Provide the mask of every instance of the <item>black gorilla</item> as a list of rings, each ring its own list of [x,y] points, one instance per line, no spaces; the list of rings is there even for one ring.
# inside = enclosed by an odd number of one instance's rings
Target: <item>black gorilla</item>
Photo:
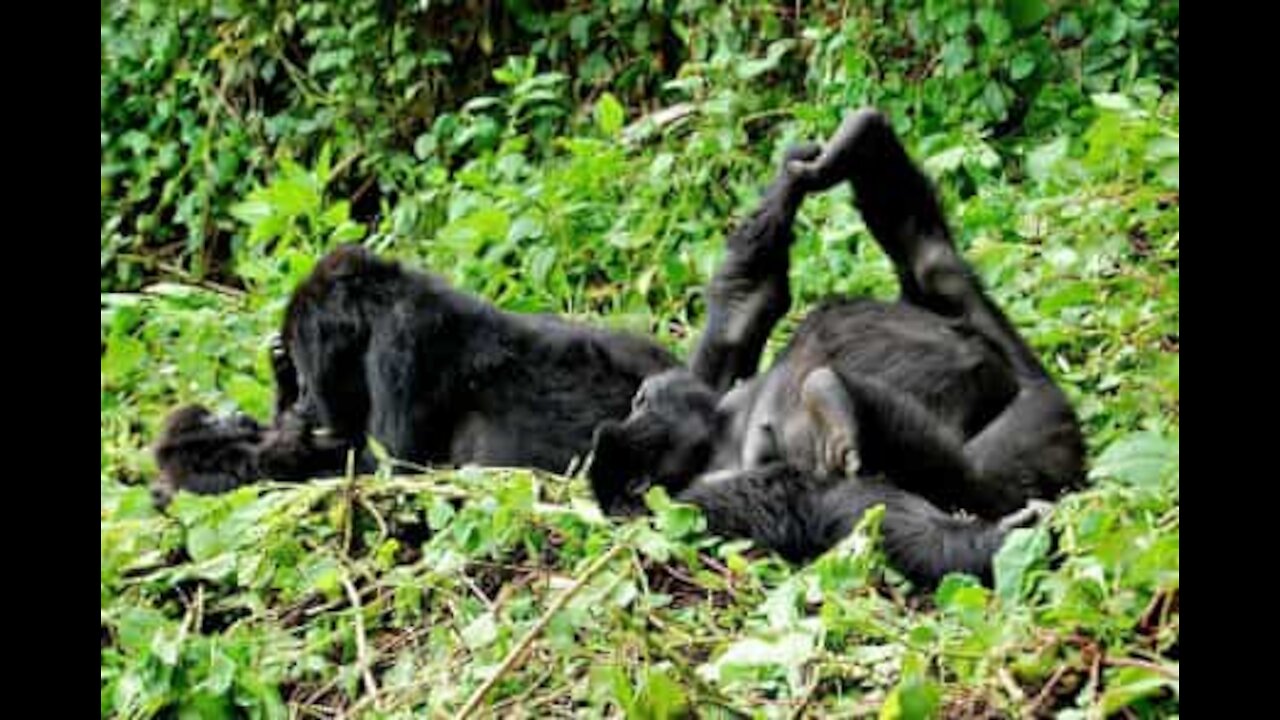
[[[641,510],[640,491],[656,483],[703,509],[713,532],[751,539],[800,561],[823,552],[849,532],[868,507],[882,503],[887,508],[882,528],[890,560],[908,575],[927,583],[955,570],[988,577],[991,557],[1010,528],[1033,522],[1045,509],[1035,498],[1050,498],[1084,481],[1084,446],[1077,420],[1063,394],[978,283],[956,251],[932,187],[910,160],[882,114],[867,110],[852,114],[826,148],[807,146],[792,150],[757,211],[729,237],[727,257],[709,287],[708,325],[687,371],[675,368],[645,381],[625,422],[605,422],[597,431],[590,477],[595,494],[608,513],[621,514]],[[859,299],[830,302],[809,314],[775,364],[765,374],[753,377],[766,338],[790,305],[787,277],[792,220],[804,196],[847,179],[852,183],[858,207],[874,236],[895,263],[904,296],[896,304]],[[939,508],[975,513],[980,519],[956,519]]]
[[[590,448],[593,429],[605,419],[624,417],[641,379],[677,364],[668,352],[646,339],[544,316],[512,314],[449,287],[443,280],[380,258],[357,246],[346,246],[329,253],[296,289],[286,309],[280,345],[272,352],[277,388],[276,417],[269,429],[247,419],[217,419],[201,407],[180,409],[168,421],[156,448],[161,480],[157,482],[157,500],[162,503],[179,487],[199,492],[218,492],[261,477],[291,480],[342,472],[348,450],[366,451],[366,437],[373,437],[396,459],[422,464],[525,466],[561,472]],[[373,459],[364,451],[358,466],[369,470]]]
[[[182,489],[203,494],[221,493],[258,478],[302,479],[339,470],[347,458],[348,443],[303,428],[293,414],[278,414],[275,425],[268,427],[241,413],[220,417],[200,405],[188,405],[173,411],[166,420],[155,449],[155,455],[160,472],[151,487],[153,501],[160,507],[167,505],[176,491]]]
[[[1018,510],[1028,498],[1051,496],[1081,477],[1083,450],[1073,412],[1030,351],[981,291],[953,247],[932,191],[878,114],[856,114],[824,150],[813,145],[794,151],[756,213],[729,238],[729,253],[710,288],[708,326],[692,360],[693,374],[677,369],[673,357],[648,341],[549,318],[508,314],[429,277],[349,246],[328,255],[296,290],[287,309],[281,345],[273,354],[278,394],[275,420],[269,428],[243,418],[216,418],[201,408],[182,408],[168,422],[157,447],[161,502],[178,486],[213,493],[264,476],[293,480],[342,471],[349,450],[361,450],[372,436],[399,459],[427,463],[535,466],[559,472],[587,448],[598,424],[591,483],[606,511],[634,509],[644,483],[661,482],[706,511],[713,531],[750,537],[795,559],[811,557],[841,538],[871,504],[886,504],[884,532],[890,557],[908,574],[928,580],[955,569],[985,575],[993,552],[1009,528],[1033,521],[1039,509]],[[793,217],[804,195],[843,180],[851,180],[865,219],[898,268],[904,301],[894,304],[852,300],[812,312],[774,369],[753,379],[765,340],[790,305],[787,271]],[[997,523],[952,518],[934,506],[969,510]],[[637,402],[626,423],[606,423],[625,416],[633,394]]]

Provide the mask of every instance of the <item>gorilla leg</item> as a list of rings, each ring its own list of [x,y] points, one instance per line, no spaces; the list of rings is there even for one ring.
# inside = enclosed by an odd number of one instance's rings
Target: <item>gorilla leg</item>
[[[862,465],[858,448],[859,428],[856,408],[840,377],[830,368],[825,366],[812,370],[801,385],[801,400],[807,422],[813,429],[813,434],[819,441],[812,443],[817,473],[823,477],[845,476],[854,477]]]
[[[764,346],[775,324],[787,313],[791,302],[788,277],[790,248],[794,241],[793,222],[805,192],[784,169],[765,192],[759,207],[731,233],[727,241],[727,254],[711,281],[708,291],[706,327],[693,354],[690,366],[694,374],[718,392],[725,392],[737,380],[755,375]],[[815,158],[820,149],[816,144],[788,149],[783,165]]]
[[[893,566],[918,584],[934,584],[949,572],[965,572],[990,582],[992,558],[1010,529],[1034,523],[1043,513],[1042,506],[1027,508],[994,525],[980,520],[955,518],[916,495],[883,482],[861,478],[843,480],[831,486],[783,464],[773,464],[749,470],[717,473],[704,477],[679,495],[677,499],[702,508],[711,532],[730,538],[747,538],[793,562],[806,562],[830,549],[850,533],[867,510],[882,503],[886,509],[881,528],[886,555]]]
[[[835,434],[817,444],[828,451],[829,460],[819,460],[819,475],[825,463],[841,460],[843,475],[851,477],[860,466],[868,474],[886,476],[904,490],[915,493],[948,510],[965,509],[989,519],[1005,514],[1007,505],[1020,506],[1023,501],[1019,496],[992,503],[987,497],[992,493],[985,482],[980,483],[960,433],[942,422],[914,396],[872,377],[856,376],[840,378],[831,373],[827,378],[819,368],[806,379],[802,391],[807,413],[824,418],[814,424],[819,433]],[[843,439],[849,431],[854,433],[852,459]],[[788,448],[787,457],[804,456]]]
[[[842,180],[848,180],[854,189],[855,203],[874,237],[893,261],[905,300],[945,316],[962,317],[1005,354],[1019,376],[1028,380],[1048,378],[1048,373],[997,306],[986,296],[971,269],[957,251],[934,188],[922,171],[913,163],[884,115],[873,109],[862,109],[851,114],[815,161],[792,160],[786,167],[799,183],[809,191],[827,189]]]
[[[1077,419],[1064,394],[997,305],[987,296],[975,274],[956,249],[933,186],[909,157],[884,116],[875,110],[861,110],[850,115],[819,158],[811,162],[794,161],[787,168],[806,188],[823,189],[845,178],[852,183],[858,207],[875,238],[893,260],[905,300],[945,316],[958,318],[998,349],[1009,362],[1019,382],[1019,395],[991,423],[968,442],[965,452],[974,482],[973,509],[986,515],[1006,513],[1023,504],[1028,497],[1049,496],[1084,483],[1084,445]]]

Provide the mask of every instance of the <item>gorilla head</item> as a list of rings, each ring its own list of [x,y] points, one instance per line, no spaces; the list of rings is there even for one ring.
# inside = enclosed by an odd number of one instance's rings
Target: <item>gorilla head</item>
[[[179,488],[199,493],[223,492],[253,479],[256,467],[256,448],[266,432],[261,424],[243,413],[217,415],[201,405],[188,405],[173,411],[166,420],[154,450],[159,473],[151,488],[152,498],[157,507],[165,507]]]
[[[708,467],[722,429],[721,414],[717,411],[718,397],[709,387],[684,368],[674,368],[645,379],[635,394],[631,413],[624,421],[603,421],[595,432],[592,463],[589,472],[593,486],[606,512],[617,514],[627,512],[616,503],[626,497],[640,497],[648,486],[661,485],[674,492],[681,490]]]

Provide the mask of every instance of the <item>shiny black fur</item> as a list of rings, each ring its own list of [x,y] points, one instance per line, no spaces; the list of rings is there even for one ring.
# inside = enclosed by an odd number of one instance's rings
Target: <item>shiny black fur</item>
[[[332,251],[296,289],[286,310],[280,346],[273,354],[278,394],[276,418],[270,431],[259,429],[257,436],[226,432],[217,446],[219,424],[207,425],[200,436],[178,431],[184,423],[169,423],[156,448],[171,485],[216,491],[266,475],[284,480],[342,472],[347,448],[361,454],[360,468],[372,467],[365,438],[373,437],[396,459],[422,464],[521,466],[561,472],[589,449],[594,427],[604,420],[623,417],[642,378],[676,364],[671,355],[649,340],[550,317],[509,313],[452,288],[433,275],[413,271],[354,245]]]
[[[237,413],[222,417],[198,405],[188,405],[173,411],[167,418],[154,450],[159,473],[151,488],[153,501],[160,507],[167,505],[177,491],[182,489],[201,494],[222,493],[261,477],[277,477],[281,479],[301,479],[340,468],[347,455],[346,443],[310,433],[293,415],[281,414],[273,426],[267,427],[247,415]]]
[[[884,531],[889,559],[915,579],[930,583],[951,569],[987,576],[992,554],[1008,529],[1034,521],[1045,508],[1034,499],[1052,497],[1083,482],[1084,443],[1073,411],[1040,363],[982,289],[954,247],[932,187],[911,162],[879,112],[855,112],[827,146],[793,149],[755,212],[729,237],[727,257],[711,282],[707,327],[688,371],[670,370],[644,382],[626,421],[604,423],[597,432],[591,478],[594,491],[605,510],[618,515],[641,510],[640,493],[654,483],[703,508],[713,529],[748,538],[798,560],[830,548],[874,503],[886,504]],[[786,281],[792,222],[804,194],[824,190],[842,180],[851,181],[860,211],[902,278],[903,298],[894,304],[860,299],[834,301],[811,312],[773,366],[764,375],[754,375],[764,341],[789,306]],[[984,519],[959,521],[942,510],[964,509]]]

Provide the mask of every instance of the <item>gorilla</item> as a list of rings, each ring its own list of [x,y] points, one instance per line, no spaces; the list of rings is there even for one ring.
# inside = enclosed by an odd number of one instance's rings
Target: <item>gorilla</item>
[[[561,472],[589,450],[594,428],[603,420],[625,416],[641,379],[676,365],[673,355],[647,339],[545,316],[509,313],[448,286],[443,280],[377,257],[360,246],[344,246],[326,255],[295,290],[286,308],[282,332],[272,355],[277,393],[275,418],[268,428],[247,417],[219,418],[199,406],[177,409],[165,424],[155,448],[160,475],[152,489],[157,503],[163,505],[178,487],[212,494],[264,477],[293,481],[344,471],[349,450],[358,453],[358,468],[369,471],[375,464],[366,439],[375,439],[395,459],[420,464],[523,466]]]
[[[659,483],[703,510],[714,533],[749,538],[798,562],[822,553],[849,532],[868,507],[883,504],[885,548],[896,567],[925,583],[953,570],[988,577],[991,557],[1010,529],[1032,523],[1045,512],[1042,502],[1083,479],[1083,445],[1074,412],[1042,366],[980,287],[956,251],[933,191],[878,112],[855,112],[827,146],[807,145],[791,150],[757,210],[728,237],[728,254],[709,285],[707,325],[687,369],[650,340],[548,317],[507,313],[421,273],[348,245],[325,256],[292,294],[272,359],[277,389],[275,416],[268,427],[242,416],[221,418],[200,407],[181,408],[170,417],[157,444],[156,501],[163,505],[177,488],[216,493],[264,476],[293,481],[342,472],[352,451],[361,470],[372,468],[371,438],[397,459],[423,464],[528,466],[559,472],[590,449],[592,491],[609,514],[637,512],[646,486]],[[810,313],[772,369],[756,376],[763,345],[790,305],[788,274],[793,219],[805,195],[829,188],[848,179],[869,229],[896,265],[903,297],[892,304],[857,298],[833,301]]]
[[[852,113],[825,147],[806,145],[791,149],[757,209],[729,236],[727,256],[709,285],[707,326],[687,370],[674,367],[644,381],[625,420],[603,422],[596,432],[589,475],[594,493],[606,512],[619,516],[643,511],[642,492],[659,484],[703,510],[712,532],[749,539],[800,562],[826,551],[850,531],[870,506],[885,505],[882,531],[889,560],[913,580],[927,584],[954,570],[990,579],[990,560],[1009,530],[1035,522],[1047,509],[1043,500],[1080,486],[1085,478],[1083,437],[1071,404],[958,255],[931,183],[911,161],[883,114],[869,109]],[[787,271],[793,219],[804,197],[844,181],[851,182],[857,206],[873,235],[893,262],[903,293],[896,303],[859,298],[831,300],[808,314],[771,368],[755,375],[764,342],[790,305]],[[957,509],[977,517],[955,518]]]
[[[201,494],[222,493],[259,478],[301,479],[337,471],[344,466],[348,449],[346,443],[328,438],[325,434],[309,432],[298,426],[296,416],[285,414],[278,416],[276,424],[269,428],[243,413],[220,416],[199,405],[187,405],[177,409],[167,417],[154,451],[160,473],[151,486],[152,500],[157,507],[165,507],[180,488]]]

